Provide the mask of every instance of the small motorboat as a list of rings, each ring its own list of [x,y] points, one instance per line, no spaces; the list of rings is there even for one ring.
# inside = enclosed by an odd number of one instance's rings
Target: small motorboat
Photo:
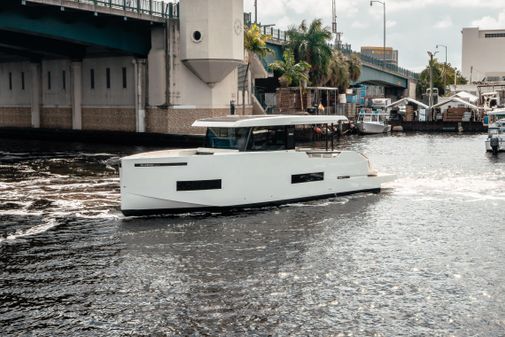
[[[391,125],[387,124],[387,114],[379,110],[373,111],[362,111],[358,114],[357,125],[358,129],[361,134],[378,134],[387,133],[391,131]]]
[[[192,126],[207,128],[205,147],[190,149],[170,150],[142,153],[122,158],[120,168],[121,210],[126,216],[169,213],[218,212],[225,210],[267,206],[332,197],[361,192],[379,192],[383,183],[394,180],[394,175],[380,174],[373,168],[366,156],[353,151],[339,151],[334,149],[332,137],[330,146],[329,135],[337,123],[347,121],[347,117],[331,115],[264,115],[260,116],[231,116],[198,120]],[[320,125],[326,136],[326,148],[298,148],[295,143],[295,128],[302,125]]]
[[[486,151],[496,154],[501,151],[505,151],[505,109],[496,109],[487,113],[487,119],[486,119],[488,126],[488,137],[485,142]]]

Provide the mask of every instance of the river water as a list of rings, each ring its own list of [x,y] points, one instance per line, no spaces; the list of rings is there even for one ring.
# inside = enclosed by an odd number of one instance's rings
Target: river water
[[[338,148],[357,150],[367,154],[378,171],[395,173],[399,177],[380,194],[368,194],[223,215],[139,218],[124,218],[119,211],[119,181],[115,163],[121,155],[153,149],[49,142],[0,140],[0,336],[243,336],[505,336],[505,153],[495,157],[484,152],[484,135],[435,135],[397,134],[392,136],[344,138]]]

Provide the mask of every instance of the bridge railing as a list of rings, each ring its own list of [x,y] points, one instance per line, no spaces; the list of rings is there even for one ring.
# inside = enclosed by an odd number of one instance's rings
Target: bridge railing
[[[370,55],[363,54],[358,52],[353,52],[349,44],[341,44],[338,48],[345,54],[351,54],[353,53],[358,54],[362,62],[362,63],[378,67],[390,72],[394,73],[399,74],[408,78],[419,79],[419,74],[415,73],[404,68],[398,66],[394,64],[388,63],[383,60]]]
[[[345,54],[350,55],[348,54],[356,53],[361,59],[362,63],[378,67],[390,72],[395,73],[408,78],[419,79],[419,74],[398,66],[394,64],[386,63],[382,60],[378,58],[368,55],[362,54],[358,52],[353,51],[350,44],[341,44],[336,47],[339,49]],[[272,41],[278,43],[285,43],[289,41],[289,36],[286,32],[279,29],[275,29],[270,26],[261,26],[262,33],[268,35],[272,36]]]
[[[171,18],[178,17],[178,4],[171,2],[165,2],[157,0],[70,0],[77,3],[81,3],[104,7],[126,11],[134,13],[154,16],[166,18]]]

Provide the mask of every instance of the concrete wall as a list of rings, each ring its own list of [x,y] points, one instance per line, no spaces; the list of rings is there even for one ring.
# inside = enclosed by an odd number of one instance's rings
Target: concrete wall
[[[42,63],[42,81],[41,85],[42,91],[42,105],[46,107],[70,107],[72,98],[71,95],[70,68],[71,63],[70,60],[44,60]]]
[[[16,107],[24,106],[29,107],[31,104],[32,85],[31,78],[30,62],[21,62],[17,63],[0,63],[0,107],[7,107],[11,106]],[[22,77],[24,77],[24,90],[22,86]],[[12,87],[9,84],[9,74],[10,74]]]
[[[134,84],[133,57],[105,57],[103,58],[87,58],[82,61],[82,102],[83,106],[96,107],[102,106],[109,107],[113,106],[122,107],[133,107],[135,100],[135,86]],[[123,89],[122,76],[122,68],[126,68],[127,87]],[[107,88],[106,76],[107,68],[110,68],[110,88]],[[91,73],[92,69],[94,74],[94,88],[91,87]]]
[[[481,81],[486,75],[498,75],[505,76],[505,29],[497,30],[479,30],[479,28],[464,28],[462,31],[462,74],[467,80],[476,81]]]

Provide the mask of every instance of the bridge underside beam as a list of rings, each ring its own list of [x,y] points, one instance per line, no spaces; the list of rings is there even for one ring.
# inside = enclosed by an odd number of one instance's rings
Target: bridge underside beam
[[[353,84],[367,84],[378,85],[388,87],[394,87],[404,89],[408,89],[408,79],[371,67],[364,64],[363,63],[360,78]]]
[[[105,48],[118,53],[146,57],[150,49],[150,36],[151,24],[143,21],[125,20],[120,17],[105,15],[98,15],[88,12],[68,10],[62,11],[57,7],[31,4],[22,5],[20,1],[2,0],[0,4],[0,30],[34,37],[30,41],[37,44],[37,39],[48,41],[58,41],[64,46],[79,46]],[[40,47],[43,53],[44,47],[41,42],[30,51]],[[79,53],[79,47],[76,52]]]

